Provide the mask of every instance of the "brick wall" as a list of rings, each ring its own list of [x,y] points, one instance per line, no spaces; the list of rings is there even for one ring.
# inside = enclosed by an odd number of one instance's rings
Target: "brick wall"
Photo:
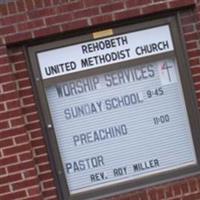
[[[181,9],[181,22],[185,40],[189,62],[192,73],[198,101],[200,107],[200,23],[200,0],[8,0],[10,1],[1,0],[0,3],[0,200],[57,200],[58,198],[45,144],[43,135],[45,134],[42,130],[38,114],[39,110],[36,106],[36,102],[34,97],[27,64],[24,53],[23,44],[33,39],[37,39],[65,32],[76,31],[80,29],[125,19],[133,19],[145,15],[149,15],[162,12],[168,10]],[[196,176],[157,186],[107,199],[108,200],[159,200],[163,199],[174,200],[195,200],[200,199],[200,176]],[[193,9],[188,8],[193,5]]]

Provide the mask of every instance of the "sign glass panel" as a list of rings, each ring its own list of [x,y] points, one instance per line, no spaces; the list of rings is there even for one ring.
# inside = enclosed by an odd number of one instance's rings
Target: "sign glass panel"
[[[174,58],[166,59],[134,66],[129,63],[126,67],[121,67],[120,69],[64,82],[45,88],[61,157],[70,192],[75,193],[130,180],[141,178],[145,176],[154,174],[191,165],[196,163],[196,158],[192,140],[190,127],[184,100],[176,59]]]

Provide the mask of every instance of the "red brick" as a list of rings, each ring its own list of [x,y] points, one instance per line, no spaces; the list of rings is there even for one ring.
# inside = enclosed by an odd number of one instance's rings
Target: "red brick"
[[[73,21],[62,25],[62,29],[65,31],[68,31],[81,28],[88,26],[88,23],[86,19],[80,19],[82,20]]]
[[[24,114],[31,113],[32,112],[36,112],[36,108],[35,105],[31,105],[29,106],[23,107],[22,109]]]
[[[8,83],[4,85],[3,86],[3,91],[6,92],[16,90],[16,86],[15,82],[10,82],[12,83]]]
[[[48,156],[47,155],[43,155],[39,157],[35,157],[35,163],[40,164],[48,162],[49,160],[48,161]]]
[[[11,55],[9,56],[10,62],[14,62],[13,63],[20,61],[24,61],[25,60],[25,56],[24,56],[23,52],[18,52],[14,53],[13,51],[13,55]]]
[[[197,51],[196,49],[188,52],[189,57],[196,57],[200,55],[200,50],[198,49]]]
[[[4,64],[9,63],[9,60],[7,56],[3,56],[5,57],[0,57],[0,66],[1,64],[6,65]]]
[[[20,106],[20,102],[17,98],[17,100],[14,100],[6,103],[7,109],[9,110],[10,109],[19,108]]]
[[[19,62],[21,63],[16,63],[14,66],[16,71],[27,70],[27,66],[25,62]]]
[[[47,152],[46,146],[45,148],[44,146],[42,147],[36,148],[35,151],[36,156],[40,155],[48,153]]]
[[[29,196],[34,196],[40,194],[41,194],[41,191],[38,185],[37,187],[28,189],[28,192]]]
[[[6,35],[11,33],[15,33],[16,31],[14,26],[3,26],[5,27],[1,27],[0,30],[1,35]]]
[[[12,100],[18,98],[18,93],[15,91],[12,92],[4,94],[3,93],[0,97],[0,103],[1,101],[5,101]],[[10,81],[13,79],[9,80],[10,78],[10,76],[5,76],[4,78],[8,77],[8,79],[6,80]],[[2,80],[1,76],[0,78],[0,82]]]
[[[186,0],[175,0],[170,2],[169,3],[169,7],[171,8],[175,8],[186,7],[187,5],[187,7],[195,4],[195,0],[188,0],[190,1]]]
[[[101,9],[102,13],[113,12],[121,10],[125,9],[124,8],[124,3],[122,2],[119,2],[115,3],[111,3],[107,5],[101,7]]]
[[[56,189],[50,189],[52,190],[47,190],[43,192],[43,196],[46,197],[47,197],[51,196],[56,195]]]
[[[1,21],[2,23],[2,25],[10,25],[20,22],[26,21],[27,19],[27,18],[26,14],[17,14],[19,15],[14,15],[6,17],[3,17]]]
[[[197,41],[194,41],[186,43],[186,46],[188,50],[197,48],[198,46],[198,45]]]
[[[119,20],[129,18],[136,17],[140,15],[140,9],[135,8],[137,9],[133,9],[126,11],[118,12],[114,14],[114,18],[115,20]]]
[[[156,195],[156,190],[152,189],[150,190],[148,190],[148,195],[150,199],[151,200],[153,200],[157,198]]]
[[[29,96],[33,94],[32,88],[25,88],[27,89],[23,89],[19,90],[19,96],[22,97]]]
[[[51,6],[52,5],[52,1],[48,0],[43,0],[44,2],[45,7]]]
[[[36,139],[38,140],[33,140],[31,141],[32,147],[35,147],[44,145],[44,140],[42,139]]]
[[[33,0],[35,8],[40,8],[44,7],[44,2],[40,0]]]
[[[25,135],[21,135],[15,138],[16,145],[17,144],[24,143],[29,141],[28,135],[26,133]]]
[[[3,103],[1,103],[0,106],[0,112],[5,111],[5,107]]]
[[[31,10],[35,7],[34,6],[33,0],[29,0],[28,1],[24,1],[25,3],[25,7],[28,8],[26,9],[30,11]]]
[[[41,130],[34,130],[36,131],[31,131],[31,133],[30,134],[32,139],[35,139],[43,136]]]
[[[146,7],[146,5],[151,3],[151,0],[128,0],[126,3],[127,8],[141,6],[141,5],[145,5]]]
[[[28,15],[30,19],[34,19],[48,16],[55,15],[56,13],[56,9],[54,8],[43,8],[45,9],[35,10],[34,10],[28,13]]]
[[[24,191],[17,191],[19,192],[15,192],[9,193],[7,194],[2,196],[3,199],[8,200],[13,200],[18,198],[18,199],[22,198],[20,199],[27,197],[26,192]]]
[[[1,140],[0,143],[0,148],[1,148],[13,145],[13,141],[10,137],[9,139]]]
[[[22,177],[20,173],[16,174],[10,175],[2,177],[1,176],[0,183],[1,184],[2,184],[14,182],[21,180],[22,180]]]
[[[165,198],[164,195],[164,189],[160,188],[158,189],[156,189],[156,194],[157,192],[158,199],[164,199]]]
[[[79,2],[75,2],[64,4],[63,5],[58,7],[57,10],[58,13],[62,13],[66,12],[69,13],[70,11],[74,11],[73,12],[84,8],[84,6],[83,1],[77,1]],[[94,3],[94,0],[93,1]]]
[[[70,21],[72,20],[72,14],[71,13],[67,13],[67,14],[55,16],[47,18],[46,17],[46,21],[45,19],[47,25],[51,25],[56,24],[63,22]]]
[[[194,88],[195,86],[195,90],[200,90],[200,84],[195,84]]]
[[[0,115],[0,120],[3,120],[15,117],[21,116],[21,110],[19,109],[15,109],[17,110],[7,111],[5,112]]]
[[[2,195],[4,193],[8,193],[10,190],[8,185],[4,185],[6,186],[0,186],[0,194]]]
[[[30,169],[32,170],[28,170],[24,172],[23,173],[23,174],[25,178],[36,177],[37,175],[37,173],[35,169]]]
[[[191,66],[200,64],[200,62],[199,58],[191,58],[190,60],[189,58],[189,63]]]
[[[200,82],[200,76],[195,76],[194,78],[193,76],[193,81],[196,82]]]
[[[45,173],[39,174],[39,177],[41,181],[46,181],[44,180],[52,179],[52,173],[51,172],[47,172]]]
[[[185,34],[185,36],[184,36],[186,41],[197,40],[198,39],[198,35],[197,32],[193,32],[191,33]]]
[[[200,23],[196,22],[198,23],[195,24],[198,31],[200,30]],[[199,15],[199,20],[200,18],[200,13]]]
[[[31,130],[41,128],[40,122],[35,122],[33,123],[27,124],[26,126],[28,130]]]
[[[195,26],[192,24],[188,24],[190,25],[187,25],[182,28],[184,33],[188,33],[196,31],[195,30]]]
[[[4,129],[9,128],[9,125],[7,121],[3,122],[0,122],[0,129]]]
[[[200,17],[200,11],[199,13],[200,10],[200,8],[198,12],[197,12],[195,16],[196,18],[196,23],[199,23]],[[199,8],[198,6],[197,9]]]
[[[24,134],[25,130],[24,127],[18,127],[20,128],[11,129],[2,131],[1,134],[1,139],[6,138],[7,138],[18,135],[23,134]]]
[[[73,17],[74,19],[87,17],[94,16],[99,14],[99,9],[97,8],[87,8],[89,9],[80,10],[73,13]]]
[[[8,171],[8,173],[19,172],[20,172],[26,169],[26,170],[29,169],[34,168],[35,167],[35,163],[31,160],[32,161],[28,161],[26,162],[20,163],[13,165],[7,167]]]
[[[6,82],[4,83],[11,81],[13,81],[13,75],[9,74],[7,75],[0,76],[0,81],[1,83]]]
[[[7,8],[6,4],[0,4],[0,13],[4,16],[8,14],[8,6]]]
[[[200,65],[192,68],[191,69],[192,73],[195,74],[200,73]]]
[[[39,30],[34,31],[35,38],[36,37],[40,37],[49,35],[57,33],[61,32],[60,31],[60,26],[50,26],[47,28],[43,28]]]
[[[27,122],[31,122],[39,120],[39,117],[37,113],[33,114],[31,114],[27,116],[26,115]]]
[[[144,200],[148,200],[147,194],[146,191],[142,191],[137,194],[139,199]]]
[[[5,65],[0,66],[0,74],[2,75],[7,73],[11,73],[12,71],[12,67],[11,69],[10,65],[7,64]]]
[[[34,179],[31,179],[15,183],[12,184],[14,190],[18,190],[23,188],[33,186],[38,184],[38,179],[36,178],[32,178]]]
[[[60,1],[62,0],[53,0],[53,4],[56,5],[56,4],[60,4]]]
[[[32,104],[35,103],[35,98],[34,100],[33,94],[32,96],[26,97],[23,98],[23,104],[26,105]],[[31,94],[32,94],[32,93],[31,92]]]
[[[191,15],[187,16],[181,18],[181,22],[183,25],[187,25],[193,23],[194,23],[194,16],[189,16]]]
[[[173,191],[171,187],[167,187],[165,190],[166,197],[168,198],[173,197]]]
[[[18,145],[20,146],[15,146],[4,149],[3,150],[4,155],[12,155],[18,153],[19,153],[30,150],[31,148],[30,144],[28,143],[29,144]]]
[[[162,2],[164,0],[153,0],[153,4],[154,3]]]
[[[86,7],[95,6],[97,5],[100,6],[103,4],[109,4],[113,1],[109,0],[94,0],[96,1],[92,0],[84,0],[84,2],[86,6]]]
[[[8,5],[8,10],[9,14],[13,14],[17,12],[17,8],[15,2],[8,2],[7,7]]]
[[[16,5],[19,12],[21,12],[25,11],[25,6],[24,1],[16,1]]]
[[[177,183],[178,184],[174,184],[172,188],[174,192],[175,196],[177,196],[181,194],[181,185]]]
[[[120,200],[129,200],[133,199],[133,197],[127,196],[122,196],[121,195]],[[135,199],[135,198],[134,197],[134,199]]]
[[[3,111],[0,115],[0,121],[4,120],[8,120],[9,118],[8,112],[6,110],[4,113]]]
[[[51,169],[50,164],[49,166],[49,162],[48,164],[44,164],[39,166],[39,171],[41,172],[50,171]]]
[[[198,194],[191,194],[187,196],[182,197],[182,200],[196,200],[200,199],[200,193],[196,193]]]
[[[9,157],[8,157],[0,159],[1,166],[6,165],[10,165],[16,163],[18,161],[16,156],[11,156]]]
[[[27,78],[29,76],[28,71],[20,71],[22,72],[17,72],[15,75],[16,79],[19,79],[17,80]]]
[[[33,158],[32,154],[29,150],[29,152],[26,152],[19,155],[20,161],[26,161],[34,159]]]
[[[33,20],[29,22],[21,23],[18,24],[17,27],[19,31],[22,31],[32,29],[37,28],[37,29],[43,26],[44,26],[44,21],[41,19],[36,19],[38,20]]]
[[[167,9],[167,3],[159,3],[161,4],[150,5],[152,6],[147,6],[143,8],[142,9],[142,10],[144,14],[148,14],[157,12],[162,11]]]
[[[34,196],[30,197],[29,195],[28,200],[43,200],[43,198],[41,194],[36,195],[38,196]],[[56,199],[49,198],[51,199],[48,200],[58,200],[56,196]]]
[[[32,38],[32,36],[30,32],[26,32],[22,33],[18,33],[13,35],[7,36],[6,35],[5,39],[8,44],[13,43],[24,41]]]
[[[5,41],[3,37],[0,37],[0,45],[5,45]]]
[[[16,119],[9,120],[11,121],[11,126],[13,127],[17,126],[22,125],[24,124],[24,120],[21,116],[20,118]]]
[[[192,179],[188,181],[189,186],[190,190],[192,193],[197,191],[198,190],[197,183],[195,179]]]
[[[4,46],[0,46],[0,55],[7,55],[7,48]]]
[[[55,187],[55,184],[53,180],[48,181],[43,183],[44,188],[50,188]]]
[[[1,166],[0,171],[1,176],[5,175],[6,173],[6,169],[2,167]]]

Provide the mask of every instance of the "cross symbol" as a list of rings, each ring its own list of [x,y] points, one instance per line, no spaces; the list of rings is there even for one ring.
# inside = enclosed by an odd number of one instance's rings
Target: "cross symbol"
[[[167,70],[168,77],[170,82],[172,81],[171,78],[169,69],[173,67],[172,65],[168,65],[167,62],[164,62],[161,68],[163,70]]]

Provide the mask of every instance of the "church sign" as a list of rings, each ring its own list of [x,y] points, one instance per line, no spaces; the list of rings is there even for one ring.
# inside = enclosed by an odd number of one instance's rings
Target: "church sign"
[[[56,42],[28,47],[34,78],[42,112],[42,119],[47,130],[46,135],[49,151],[58,181],[58,186],[63,199],[81,199],[97,199],[107,195],[139,188],[169,180],[191,175],[199,172],[199,154],[197,147],[199,140],[199,122],[198,111],[190,77],[190,72],[184,57],[183,47],[175,18],[168,18],[160,20],[156,20],[151,23],[145,23],[117,28],[106,31],[95,39],[93,34],[85,35]],[[112,34],[106,36],[107,32]]]

